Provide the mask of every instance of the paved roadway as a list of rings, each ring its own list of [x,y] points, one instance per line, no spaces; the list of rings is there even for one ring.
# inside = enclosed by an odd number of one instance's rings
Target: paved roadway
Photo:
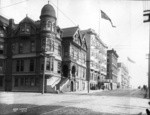
[[[140,112],[144,113],[141,115],[145,114],[145,109],[150,107],[149,106],[148,104],[149,100],[148,99],[144,99],[143,96],[144,96],[144,92],[139,90],[117,90],[113,91],[101,91],[103,92],[98,91],[93,93],[88,94],[83,92],[81,93],[75,93],[55,94],[45,94],[43,95],[39,93],[30,93],[10,92],[0,92],[0,114],[15,115],[67,115],[97,115],[136,115],[140,113]]]

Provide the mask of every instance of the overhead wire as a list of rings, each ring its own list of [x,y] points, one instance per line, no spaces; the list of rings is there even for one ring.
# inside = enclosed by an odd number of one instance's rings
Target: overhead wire
[[[57,8],[57,10],[58,10],[69,20],[76,26],[77,24],[69,17],[60,9],[58,8],[59,7],[54,4],[55,3],[49,2]]]
[[[25,1],[18,2],[7,6],[1,7],[0,8],[1,9],[13,6],[27,1],[28,0],[23,0]]]
[[[72,25],[73,23],[76,27],[77,24],[69,17],[59,8],[58,8],[58,4],[57,2],[57,7],[54,3],[50,2],[52,4],[57,8],[57,19],[58,17],[58,10],[71,22],[72,22]],[[27,2],[29,0],[25,0],[20,2],[19,2],[9,5],[2,7],[0,7],[0,9],[6,8],[20,4],[24,2]],[[57,1],[58,3],[58,0]]]

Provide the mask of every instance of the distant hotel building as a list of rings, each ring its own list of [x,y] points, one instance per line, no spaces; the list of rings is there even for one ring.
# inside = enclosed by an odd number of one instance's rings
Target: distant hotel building
[[[130,86],[130,78],[128,68],[124,65],[126,64],[124,64],[120,62],[120,63],[117,64],[118,68],[118,88],[122,88],[123,89],[131,87]]]
[[[101,41],[100,37],[96,34],[94,30],[90,29],[86,30],[84,30],[83,29],[82,34],[85,36],[87,44],[87,61],[86,59],[87,63],[87,78],[89,82],[89,88],[92,90],[99,89],[103,87],[104,85],[105,80],[107,73],[107,46]]]
[[[108,50],[107,53],[107,77],[106,78],[109,83],[110,83],[110,87],[112,90],[117,88],[117,67],[118,55],[114,49],[110,50]]]

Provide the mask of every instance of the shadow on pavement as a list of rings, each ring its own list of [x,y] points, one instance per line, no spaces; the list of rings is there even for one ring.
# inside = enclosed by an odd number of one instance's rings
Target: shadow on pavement
[[[52,111],[56,109],[62,108],[64,106],[50,105],[42,105],[38,106],[40,105],[28,104],[0,104],[0,115],[4,115],[2,114],[7,115],[39,115],[46,112]]]
[[[40,114],[48,115],[127,115],[129,114],[117,113],[119,114],[114,113],[110,113],[96,112],[92,110],[84,108],[69,107],[53,105],[40,105],[40,106],[32,104],[0,104],[0,115],[42,115]],[[134,115],[138,115],[136,114],[131,114]]]

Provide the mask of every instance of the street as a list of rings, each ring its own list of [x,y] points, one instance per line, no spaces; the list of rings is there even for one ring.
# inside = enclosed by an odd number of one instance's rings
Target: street
[[[0,92],[0,114],[15,115],[67,115],[97,115],[136,115],[142,112],[142,115],[146,115],[145,113],[145,109],[150,107],[148,106],[149,99],[142,98],[144,97],[144,92],[140,90],[136,89],[137,90],[122,90],[106,91],[102,91],[92,92],[88,94],[82,92],[76,93],[52,94],[48,93],[43,95],[39,93],[18,92]]]

